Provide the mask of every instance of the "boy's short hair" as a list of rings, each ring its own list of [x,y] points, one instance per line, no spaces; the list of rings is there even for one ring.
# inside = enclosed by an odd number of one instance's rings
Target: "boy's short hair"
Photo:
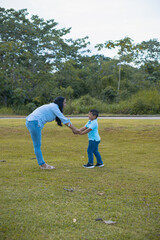
[[[92,109],[88,112],[90,112],[94,115],[92,116],[96,116],[96,119],[99,115],[99,114],[98,110],[94,109]]]

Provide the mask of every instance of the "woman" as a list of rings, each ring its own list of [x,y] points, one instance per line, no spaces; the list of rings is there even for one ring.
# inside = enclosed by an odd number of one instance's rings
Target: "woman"
[[[50,170],[56,168],[53,166],[51,166],[45,163],[41,150],[41,131],[44,126],[45,123],[50,122],[55,120],[59,126],[62,126],[62,123],[67,126],[72,130],[74,134],[78,134],[78,129],[74,127],[70,120],[66,118],[63,114],[63,108],[65,107],[66,103],[66,99],[63,97],[57,97],[54,101],[53,103],[43,105],[35,110],[29,115],[26,118],[26,126],[28,129],[30,133],[33,142],[34,150],[38,163],[39,164],[41,169],[45,169]]]

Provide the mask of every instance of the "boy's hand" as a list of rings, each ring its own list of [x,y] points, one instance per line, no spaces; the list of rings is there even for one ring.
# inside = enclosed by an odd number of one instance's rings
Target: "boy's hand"
[[[74,129],[71,131],[75,134],[79,134],[79,129]]]
[[[83,135],[88,133],[93,130],[89,128],[81,128],[79,132],[80,135]]]

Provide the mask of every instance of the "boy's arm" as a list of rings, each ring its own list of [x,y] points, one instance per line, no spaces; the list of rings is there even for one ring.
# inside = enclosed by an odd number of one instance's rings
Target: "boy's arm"
[[[85,126],[81,128],[78,130],[83,131],[87,129],[87,127]]]
[[[79,134],[82,135],[89,133],[89,132],[93,130],[90,128],[88,128],[84,127],[83,129],[85,130],[81,130],[82,128],[80,130]]]

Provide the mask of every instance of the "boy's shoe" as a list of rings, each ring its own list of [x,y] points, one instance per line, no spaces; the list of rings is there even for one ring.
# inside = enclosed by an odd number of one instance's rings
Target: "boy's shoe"
[[[97,167],[103,167],[104,165],[105,164],[100,164],[98,163],[94,166]]]
[[[94,165],[88,163],[82,166],[85,168],[94,168]]]

